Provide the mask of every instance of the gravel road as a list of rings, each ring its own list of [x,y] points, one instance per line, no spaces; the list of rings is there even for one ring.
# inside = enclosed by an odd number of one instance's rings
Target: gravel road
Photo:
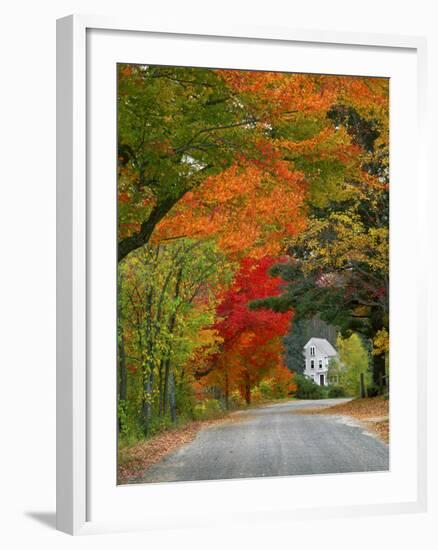
[[[264,477],[372,471],[384,471],[389,469],[389,447],[369,434],[353,420],[341,416],[293,414],[294,409],[306,407],[324,407],[346,401],[340,398],[314,401],[292,401],[251,410],[234,414],[232,421],[201,430],[195,440],[169,455],[147,470],[145,474],[137,483]]]

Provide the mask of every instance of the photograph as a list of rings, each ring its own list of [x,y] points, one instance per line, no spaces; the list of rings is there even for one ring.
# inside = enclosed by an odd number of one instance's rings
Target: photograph
[[[117,63],[117,362],[107,375],[117,377],[117,485],[388,471],[390,454],[389,217],[389,77],[323,74]]]

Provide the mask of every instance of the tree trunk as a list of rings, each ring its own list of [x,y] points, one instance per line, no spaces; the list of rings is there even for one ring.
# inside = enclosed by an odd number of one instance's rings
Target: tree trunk
[[[172,392],[175,394],[175,389],[174,378],[173,381],[173,389],[170,388],[170,379],[169,381],[170,374],[173,378],[173,372],[171,368],[169,355],[168,353],[165,362],[164,372],[163,395],[163,411],[165,416],[167,409],[167,404],[168,398]],[[175,288],[175,298],[179,297],[181,281],[183,272],[181,267],[178,272],[176,277]],[[175,311],[171,317],[169,323],[169,333],[173,334],[176,324],[176,319],[177,315]],[[176,414],[175,409],[172,414],[172,404],[170,402],[172,422],[174,416],[176,420]]]
[[[229,379],[227,371],[225,374],[225,404],[226,410],[229,410]]]
[[[127,380],[126,359],[124,345],[124,339],[123,333],[120,340],[119,351],[119,359],[118,363],[119,367],[118,386],[118,397],[119,403],[125,403],[127,398]],[[118,429],[120,434],[122,428],[122,422],[120,416],[118,418]]]
[[[176,407],[175,384],[174,374],[173,369],[170,369],[169,376],[169,385],[168,383],[169,391],[169,400],[170,412],[172,423],[176,423],[177,418]]]
[[[164,400],[164,370],[163,361],[160,361],[159,372],[159,378],[158,382],[159,392],[159,416],[161,417],[165,415]]]
[[[149,372],[145,372],[143,384],[143,391],[144,391],[142,403],[142,409],[143,431],[146,438],[149,434],[150,422],[151,418],[152,406],[152,399],[151,401],[153,384],[154,377],[153,368],[151,368]]]
[[[127,378],[126,359],[124,341],[124,337],[123,332],[120,339],[119,352],[119,400],[126,401],[127,395]]]
[[[386,385],[386,380],[385,357],[384,353],[373,357],[373,382],[379,389],[379,393],[383,393],[385,389]]]
[[[165,362],[164,373],[163,394],[163,414],[166,415],[168,403],[169,385],[169,378],[170,360],[167,358]]]
[[[245,380],[245,400],[247,405],[250,405],[251,403],[251,389],[249,375],[246,375]]]
[[[118,243],[118,262],[125,258],[130,252],[139,248],[149,242],[152,233],[156,226],[171,209],[174,205],[185,193],[183,193],[179,196],[174,198],[170,198],[157,204],[153,209],[148,218],[142,224],[139,232],[135,234],[125,238]]]
[[[121,288],[122,284],[121,276],[119,275],[117,283],[117,297],[118,301],[117,310],[118,338],[118,365],[119,369],[118,374],[118,396],[119,402],[125,402],[127,397],[127,374],[126,363],[125,344],[122,320]],[[118,417],[118,429],[121,430],[121,419]]]
[[[366,396],[366,392],[365,377],[364,373],[360,373],[360,396],[361,398],[365,398]]]

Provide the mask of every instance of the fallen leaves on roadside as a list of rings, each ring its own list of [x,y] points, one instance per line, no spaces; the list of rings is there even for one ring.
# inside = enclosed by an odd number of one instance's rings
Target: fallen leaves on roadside
[[[168,430],[158,434],[145,441],[139,442],[129,447],[119,449],[118,456],[118,475],[117,482],[119,485],[138,481],[147,468],[158,462],[166,455],[180,447],[192,441],[201,429],[207,428],[221,424],[241,421],[246,420],[249,416],[245,413],[231,414],[225,417],[209,420],[189,422],[183,426]]]
[[[312,414],[335,415],[342,415],[349,416],[361,421],[366,429],[373,433],[380,439],[386,443],[389,443],[389,400],[381,396],[376,397],[357,399],[327,407],[313,407],[297,409],[292,414]]]
[[[389,419],[379,420],[375,419],[373,420],[369,420],[364,422],[368,430],[374,432],[377,436],[380,439],[386,443],[389,443],[390,435]]]

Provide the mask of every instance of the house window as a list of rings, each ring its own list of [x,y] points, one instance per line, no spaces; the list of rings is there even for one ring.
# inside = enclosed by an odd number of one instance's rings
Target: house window
[[[321,360],[319,360],[319,368],[322,369],[323,367],[323,361]]]
[[[312,346],[310,348],[310,354],[311,356],[315,356],[315,348],[316,347]]]
[[[311,369],[314,369],[314,360],[312,360],[311,359],[310,364]]]

